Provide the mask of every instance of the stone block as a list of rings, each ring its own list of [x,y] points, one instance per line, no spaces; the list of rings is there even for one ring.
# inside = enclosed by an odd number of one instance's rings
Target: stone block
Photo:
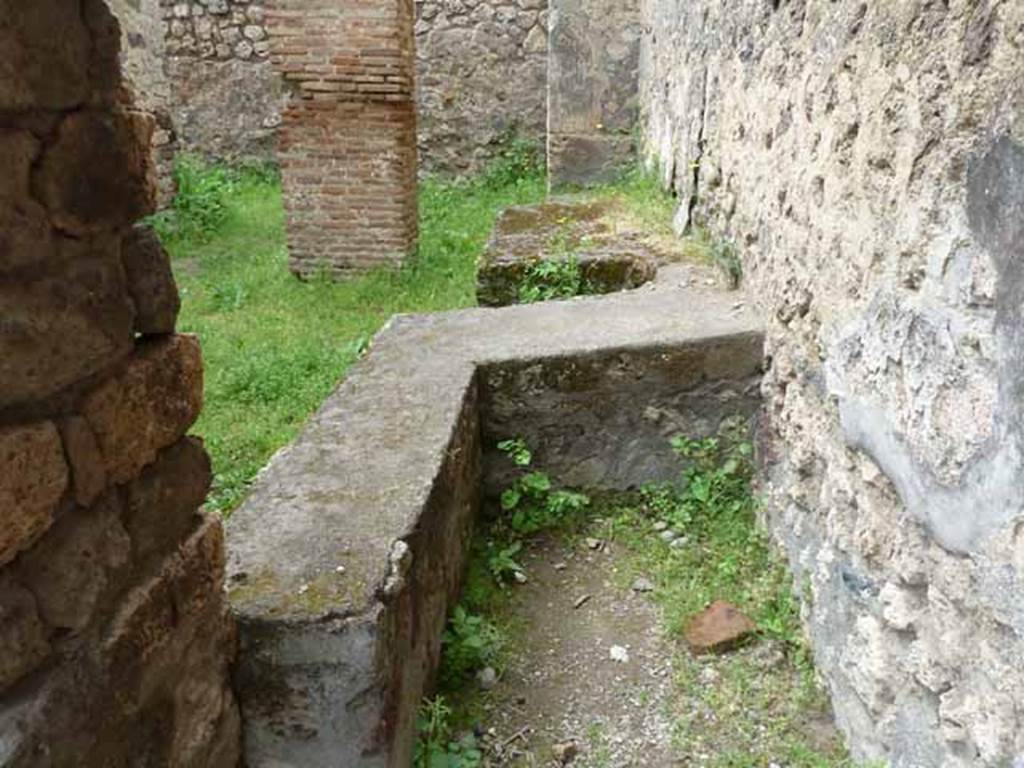
[[[604,134],[596,131],[589,135],[550,135],[548,145],[551,187],[571,187],[614,182],[636,164],[634,141],[631,136]]]
[[[640,287],[657,276],[658,254],[644,242],[637,232],[624,232],[608,223],[614,212],[614,205],[607,203],[580,203],[552,200],[538,205],[509,207],[501,213],[479,263],[477,278],[477,299],[480,306],[503,306],[518,303],[520,287],[532,265],[541,260],[565,260],[571,257],[579,265],[581,277],[588,284],[590,293],[608,293]]]
[[[71,470],[72,486],[76,503],[84,507],[90,506],[108,485],[107,474],[95,435],[86,420],[79,416],[72,416],[62,421],[60,429],[65,451]]]
[[[128,111],[105,112],[86,110],[69,114],[59,125],[54,143],[46,151],[33,180],[37,195],[48,209],[55,226],[72,235],[81,236],[104,229],[118,229],[132,224],[155,209],[156,178],[150,152],[154,123],[152,116]]]
[[[129,561],[130,541],[120,519],[120,504],[116,494],[108,493],[89,509],[69,510],[32,549],[22,555],[16,566],[17,577],[35,596],[40,614],[49,625],[62,629],[81,630],[87,625],[107,598],[117,591]]]
[[[63,496],[68,484],[68,471],[57,427],[51,422],[43,422],[30,425],[0,428],[0,567],[9,562],[21,551],[27,548],[51,526],[54,513]]]
[[[83,401],[82,412],[96,436],[107,471],[112,481],[119,484],[134,478],[142,468],[153,462],[161,449],[177,441],[194,422],[201,409],[203,393],[202,361],[198,340],[193,336],[177,335],[139,344],[137,351],[121,371],[90,392]]]
[[[37,157],[41,144],[30,132],[22,130],[9,131],[0,132],[0,205],[10,204],[19,206],[32,204],[29,184],[31,168]]]
[[[65,0],[42,0],[26,3],[21,0],[0,0],[0,16],[5,22],[0,26],[0,49],[5,53],[0,59],[0,111],[15,111],[33,109],[64,110],[80,105],[87,98],[89,69],[92,44],[89,33],[80,15],[79,4]],[[58,32],[54,25],[55,18],[65,20]]]
[[[0,408],[42,400],[87,377],[106,369],[132,349],[133,309],[126,292],[124,272],[118,253],[118,238],[108,235],[97,235],[81,239],[57,238],[49,263],[31,269],[23,268],[0,288],[0,316],[5,320],[0,326]]]
[[[164,334],[173,332],[180,307],[180,299],[171,268],[169,257],[151,226],[137,224],[125,237],[122,243],[122,257],[127,277],[128,289],[135,306],[135,331],[142,334]]]
[[[32,594],[9,580],[0,580],[0,694],[5,689],[38,666],[49,655],[50,647],[47,629],[39,618],[35,600]]]
[[[142,566],[173,550],[196,524],[198,512],[209,490],[212,476],[210,461],[200,441],[194,438],[184,438],[161,452],[155,463],[146,468],[138,478],[127,485],[125,491],[125,524],[132,541],[133,559]]]

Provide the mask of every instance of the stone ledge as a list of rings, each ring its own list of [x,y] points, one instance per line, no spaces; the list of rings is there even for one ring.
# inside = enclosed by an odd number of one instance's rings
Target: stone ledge
[[[665,288],[536,305],[395,318],[376,338],[373,349],[317,413],[298,440],[275,457],[257,481],[251,495],[228,523],[229,596],[239,625],[241,649],[236,681],[245,723],[247,765],[409,766],[416,707],[435,673],[446,615],[458,592],[473,520],[487,479],[482,441],[512,429],[530,439],[554,440],[561,424],[577,435],[576,448],[546,456],[554,475],[622,488],[651,478],[665,461],[647,456],[668,451],[663,439],[676,431],[702,428],[693,411],[725,403],[746,414],[754,411],[761,358],[761,330],[750,314],[734,308],[735,296]],[[629,439],[601,439],[601,429],[630,430]],[[621,461],[624,444],[636,452],[636,461]]]

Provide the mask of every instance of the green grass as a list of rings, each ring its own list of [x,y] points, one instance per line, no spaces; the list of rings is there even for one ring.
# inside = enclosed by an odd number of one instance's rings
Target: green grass
[[[320,280],[303,283],[288,273],[280,187],[273,174],[250,172],[226,175],[217,169],[223,183],[202,184],[201,209],[225,205],[212,226],[183,226],[174,222],[160,222],[183,299],[179,330],[198,334],[202,342],[206,369],[205,406],[194,432],[204,438],[213,460],[215,479],[209,505],[226,514],[238,504],[252,478],[276,450],[288,443],[365,349],[374,333],[395,313],[436,311],[475,305],[475,263],[501,207],[543,200],[545,184],[539,169],[516,156],[517,168],[501,167],[484,178],[462,183],[427,182],[422,185],[420,199],[420,251],[414,263],[400,271],[379,271],[343,284]]]

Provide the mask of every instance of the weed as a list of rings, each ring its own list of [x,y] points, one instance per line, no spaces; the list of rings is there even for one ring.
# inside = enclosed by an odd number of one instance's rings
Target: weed
[[[496,447],[507,455],[517,467],[526,467],[530,465],[532,461],[532,453],[522,438],[515,438],[499,442]]]
[[[475,736],[470,733],[457,740],[453,740],[450,719],[452,713],[443,697],[423,701],[417,720],[418,739],[414,752],[413,768],[476,768],[482,764],[483,755],[477,744]]]
[[[547,258],[538,260],[529,264],[518,286],[518,303],[525,304],[569,298],[592,293],[593,290],[583,276],[578,259],[573,254],[562,258]]]
[[[468,679],[478,670],[497,662],[503,643],[502,634],[495,625],[482,616],[471,614],[460,604],[455,609],[442,636],[442,660],[440,674],[441,685],[449,688],[454,687]]]
[[[498,447],[510,457],[515,465],[523,471],[501,495],[501,509],[510,515],[507,521],[516,535],[527,535],[559,525],[570,515],[586,509],[591,500],[584,494],[568,490],[554,490],[549,476],[545,473],[537,471],[527,471],[533,456],[520,438],[501,442]]]
[[[516,541],[509,545],[498,549],[488,556],[488,567],[494,580],[500,584],[507,581],[518,573],[522,573],[524,569],[514,558],[522,549],[522,542]]]
[[[223,167],[208,165],[195,156],[185,154],[178,157],[175,162],[173,176],[176,192],[170,208],[151,217],[151,223],[163,240],[209,240],[226,221],[229,214],[229,200],[234,188],[234,183],[229,172]]]
[[[714,242],[711,247],[710,254],[712,263],[720,269],[728,281],[730,288],[735,289],[739,287],[742,279],[742,263],[735,245],[730,241],[722,239]]]
[[[483,173],[483,183],[492,188],[502,188],[516,185],[525,180],[529,180],[543,175],[545,167],[542,150],[537,141],[519,135],[514,129],[505,133],[498,141],[498,148],[493,159]]]

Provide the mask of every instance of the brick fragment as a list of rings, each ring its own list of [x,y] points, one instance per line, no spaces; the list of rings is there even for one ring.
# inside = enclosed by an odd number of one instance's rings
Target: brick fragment
[[[734,606],[724,601],[716,601],[689,621],[684,630],[684,636],[692,652],[696,654],[715,653],[723,653],[733,649],[745,642],[757,629],[753,621]]]

